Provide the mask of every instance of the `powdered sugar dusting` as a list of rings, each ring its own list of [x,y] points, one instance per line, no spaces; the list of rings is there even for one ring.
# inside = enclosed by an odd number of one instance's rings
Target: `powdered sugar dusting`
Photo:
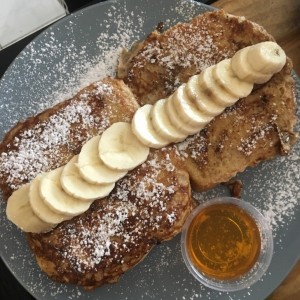
[[[105,103],[100,100],[91,100],[97,97],[108,97],[113,100],[115,97],[113,93],[112,88],[108,83],[102,82],[97,82],[87,90],[82,91],[78,96],[67,103],[63,107],[58,109],[55,114],[51,114],[46,120],[37,120],[34,126],[28,125],[29,129],[22,130],[15,135],[13,140],[10,144],[6,146],[6,151],[1,151],[0,162],[0,177],[4,177],[9,187],[13,190],[17,189],[22,183],[30,181],[43,171],[47,171],[51,168],[55,168],[65,163],[68,157],[63,156],[65,152],[69,152],[76,151],[75,140],[77,145],[85,141],[95,132],[101,133],[109,124],[109,111],[105,107]],[[94,106],[103,106],[102,116],[98,116]]]
[[[51,157],[44,154],[50,149],[60,149],[56,146],[68,143],[70,134],[70,129],[72,124],[81,120],[84,128],[86,125],[91,126],[93,119],[88,119],[90,108],[85,103],[79,102],[74,105],[70,105],[59,114],[49,118],[49,121],[39,124],[32,129],[26,130],[13,140],[13,147],[17,147],[18,151],[14,152],[14,150],[2,153],[0,158],[1,164],[0,169],[2,173],[9,173],[7,181],[13,189],[19,188],[13,184],[19,179],[24,180],[26,176],[30,180],[47,168],[50,162],[59,155],[59,151],[55,152],[51,152]]]
[[[129,211],[132,213],[137,209],[133,205],[123,202],[119,206],[114,209],[113,206],[107,208],[108,213],[102,216],[96,215],[91,227],[87,228],[84,224],[84,220],[79,219],[75,226],[72,224],[68,225],[64,230],[61,249],[63,259],[69,260],[73,268],[77,271],[81,273],[87,268],[93,269],[100,264],[102,259],[106,256],[111,256],[111,248],[115,248],[118,249],[118,241],[111,239],[114,237],[124,238],[124,243],[128,241],[131,237],[122,230],[123,223],[128,219]],[[63,247],[65,243],[67,247]]]
[[[64,262],[70,265],[67,271],[83,273],[83,276],[87,276],[87,271],[91,271],[103,273],[103,267],[107,268],[105,275],[115,277],[114,270],[117,264],[122,264],[123,272],[128,268],[126,263],[131,265],[130,261],[135,261],[140,255],[144,256],[157,241],[170,237],[168,236],[173,233],[172,226],[176,226],[176,222],[179,222],[185,212],[181,207],[182,203],[189,209],[188,203],[189,199],[185,196],[188,190],[187,182],[181,187],[174,173],[175,167],[167,152],[152,152],[148,160],[129,175],[117,182],[116,187],[108,199],[98,200],[93,206],[90,212],[72,220],[66,226],[60,226],[47,236],[38,239],[38,243],[50,244],[57,248],[56,260]],[[181,197],[179,204],[173,195],[178,192]],[[167,172],[174,177],[170,181]],[[165,177],[159,177],[161,172]],[[172,171],[165,171],[167,169]]]
[[[204,156],[203,155],[205,152],[207,148],[208,144],[206,139],[199,133],[196,134],[192,136],[190,136],[185,140],[182,142],[177,144],[176,146],[181,156],[184,158],[190,157],[195,159],[196,158],[200,158],[204,164],[208,164]]]
[[[299,182],[300,178],[299,168],[300,156],[300,146],[299,139],[287,156],[278,156],[271,161],[262,163],[253,169],[249,169],[236,177],[244,183],[242,197],[260,209],[270,224],[272,228],[274,236],[281,235],[277,239],[281,240],[283,233],[282,229],[287,228],[294,219],[299,209],[300,190],[300,186]],[[271,128],[268,124],[254,135],[254,140],[242,140],[240,146],[236,149],[242,152],[246,156],[250,155],[255,148],[256,143],[267,134]],[[194,138],[200,138],[195,135],[177,146],[183,156],[187,156],[186,149],[194,142]],[[210,192],[202,194],[195,194],[195,197],[201,202],[205,201],[212,196],[222,195],[223,191],[220,193],[222,194]],[[300,106],[300,96],[299,79],[294,76],[296,83],[296,95],[297,105]],[[300,133],[300,123],[297,121],[294,132]],[[229,110],[227,114],[236,114],[236,110]],[[277,117],[275,114],[271,119],[276,122]],[[298,121],[300,118],[300,111],[297,109]],[[204,147],[200,139],[199,144],[199,148]],[[192,150],[192,153],[198,157],[197,151]],[[255,133],[255,126],[252,127]],[[226,117],[226,114],[220,118]]]
[[[299,173],[299,142],[290,156],[281,158],[246,171],[241,178],[247,183],[244,196],[252,203],[271,216],[272,227],[276,230],[275,244],[275,254],[271,263],[282,267],[270,270],[263,279],[265,285],[256,286],[241,293],[221,293],[210,290],[199,284],[186,270],[181,257],[178,237],[169,242],[156,247],[141,264],[125,274],[117,285],[106,285],[93,291],[86,292],[80,288],[69,285],[62,285],[49,280],[47,276],[40,272],[34,259],[28,248],[24,235],[5,219],[5,203],[0,200],[1,218],[1,255],[13,271],[15,275],[37,299],[121,299],[194,299],[245,299],[262,298],[262,292],[266,296],[274,286],[274,275],[280,282],[291,264],[285,262],[287,257],[297,257],[290,244],[291,237],[297,244],[298,228],[299,205],[292,202],[283,208],[280,202],[299,198],[299,190],[294,190],[299,178],[294,175]],[[110,33],[117,31],[121,34],[125,45],[141,38],[153,30],[159,21],[163,21],[168,26],[179,21],[184,21],[207,9],[191,1],[167,0],[163,1],[145,0],[125,0],[113,2],[114,10],[108,6],[94,6],[87,15],[81,13],[64,20],[59,27],[52,27],[31,45],[32,49],[24,51],[0,83],[1,97],[1,116],[0,120],[1,136],[17,121],[26,118],[51,105],[73,95],[83,86],[103,76],[110,75],[115,65],[119,38],[110,38]],[[225,195],[225,187],[220,186],[207,193],[197,194],[199,201],[204,201],[218,195]],[[115,25],[113,18],[127,20],[123,30]],[[274,199],[272,193],[274,185],[280,181],[274,194],[281,191]],[[123,5],[127,5],[126,18],[123,14]],[[108,37],[114,44],[113,46],[105,42]],[[106,20],[106,27],[99,24]],[[99,261],[100,251],[94,262]],[[289,170],[289,175],[285,177],[285,170]],[[281,213],[281,209],[286,209],[285,214]],[[122,212],[120,212],[118,218],[122,218]],[[130,34],[126,35],[126,27]],[[152,5],[156,5],[154,10]],[[39,49],[43,49],[39,54]]]
[[[73,76],[68,78],[69,82],[64,82],[60,89],[49,96],[48,105],[51,105],[56,102],[59,102],[71,96],[76,92],[90,83],[108,76],[114,76],[116,71],[117,61],[122,48],[127,47],[131,44],[134,37],[141,35],[140,27],[132,27],[132,21],[128,13],[126,5],[124,5],[124,15],[121,16],[115,6],[111,6],[111,7],[106,14],[107,18],[106,17],[100,27],[107,29],[100,32],[95,44],[97,51],[96,56],[90,60],[87,50],[87,46],[83,46],[81,51],[77,54],[71,49],[76,45],[71,45],[70,53],[73,55],[72,60],[74,61],[78,60],[78,63],[72,71]],[[115,26],[114,33],[110,34],[105,31],[111,28],[111,25],[110,19],[115,20]],[[143,18],[139,17],[142,27]],[[72,28],[73,21],[70,21],[69,25]],[[62,61],[62,66],[65,64]],[[63,68],[61,71],[64,72]]]
[[[11,68],[7,81],[2,82],[3,96],[2,111],[16,111],[12,118],[1,120],[3,128],[10,128],[13,124],[27,116],[34,115],[41,111],[73,96],[81,89],[94,82],[108,76],[114,76],[120,51],[125,47],[129,47],[134,40],[141,37],[143,33],[142,29],[144,20],[144,11],[134,14],[128,10],[125,2],[120,15],[119,8],[112,5],[104,14],[104,19],[91,20],[90,26],[94,25],[93,22],[98,22],[99,32],[94,41],[85,33],[81,23],[81,12],[75,15],[64,23],[65,36],[62,40],[60,28],[55,26],[44,33],[43,38],[34,40],[18,58]],[[14,86],[18,86],[18,90],[14,90]],[[81,35],[82,41],[77,39]],[[17,97],[18,101],[12,101]],[[136,26],[136,19],[139,26]],[[51,82],[50,86],[47,82]]]

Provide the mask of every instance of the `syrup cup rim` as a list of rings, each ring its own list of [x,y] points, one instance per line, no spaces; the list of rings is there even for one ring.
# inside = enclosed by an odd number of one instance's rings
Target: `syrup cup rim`
[[[217,197],[198,205],[190,214],[184,224],[181,236],[181,248],[183,259],[190,273],[200,282],[204,285],[212,289],[225,292],[230,292],[237,291],[248,288],[259,280],[266,272],[271,262],[273,254],[274,245],[271,227],[270,225],[260,211],[251,204],[241,199],[225,196],[227,197]],[[236,279],[223,280],[210,277],[196,268],[189,257],[186,245],[187,232],[191,223],[198,214],[205,208],[217,204],[235,204],[241,208],[253,218],[257,225],[260,233],[261,245],[260,253],[256,262],[250,270],[238,278]]]

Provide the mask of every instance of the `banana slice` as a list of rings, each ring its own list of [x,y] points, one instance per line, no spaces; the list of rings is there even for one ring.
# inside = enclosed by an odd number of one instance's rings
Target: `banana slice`
[[[151,115],[153,128],[158,134],[160,136],[164,139],[165,139],[171,142],[178,142],[183,141],[186,137],[186,135],[177,130],[175,126],[171,123],[166,113],[165,102],[166,104],[166,99],[161,99],[154,104],[150,113]]]
[[[63,169],[61,174],[60,181],[61,185],[65,192],[74,197],[81,200],[88,200],[88,201],[102,198],[106,196],[111,192],[115,185],[115,183],[111,183],[107,184],[99,185],[92,184],[84,180],[81,176],[77,167],[78,155],[76,155],[65,165]]]
[[[32,209],[35,214],[43,221],[47,223],[55,225],[65,220],[72,218],[69,216],[56,213],[49,208],[44,202],[40,194],[40,185],[41,179],[43,175],[39,175],[30,183],[29,194],[29,201]]]
[[[79,172],[83,179],[92,184],[106,184],[115,182],[126,175],[128,171],[120,171],[109,168],[104,164],[100,158],[99,153],[98,147],[100,139],[100,136],[95,136],[83,145],[78,157],[78,161],[77,165]]]
[[[271,41],[267,41],[265,42],[259,43],[250,47],[247,57],[248,61],[251,66],[255,71],[267,74],[273,74],[278,72],[282,69],[286,62],[286,55],[282,48],[276,43]]]
[[[203,93],[209,97],[212,101],[218,105],[223,107],[224,108],[233,104],[238,100],[238,97],[234,96],[226,91],[222,86],[221,87],[213,76],[212,72],[215,65],[210,67],[209,67],[202,71],[198,76],[198,80],[199,88],[202,89]]]
[[[248,82],[241,80],[236,76],[232,70],[231,65],[231,59],[225,59],[220,62],[214,66],[213,65],[212,71],[213,79],[215,80],[216,84],[220,86],[234,96],[233,97],[231,103],[228,102],[228,105],[232,105],[239,99],[248,96],[251,92],[253,88],[253,83]]]
[[[169,144],[171,142],[170,141],[164,138],[157,133],[154,128],[152,124],[152,120],[151,115],[152,105],[148,104],[141,107],[136,111],[132,120],[132,130],[134,134],[138,139],[140,142],[147,146],[158,149],[163,147]]]
[[[12,194],[9,198],[7,203],[6,212],[7,218],[22,230],[26,232],[39,233],[48,231],[52,229],[53,225],[44,222],[35,215],[29,202],[29,189],[30,183],[22,186]]]
[[[186,84],[182,84],[175,92],[171,97],[176,110],[178,113],[181,119],[187,124],[193,127],[199,128],[199,130],[203,128],[206,125],[212,120],[212,117],[205,114],[200,111],[190,99],[186,94],[185,89]]]
[[[52,210],[58,213],[73,217],[82,213],[86,211],[89,207],[92,201],[83,201],[75,198],[66,193],[62,188],[60,181],[60,178],[64,167],[60,167],[45,174],[42,178],[40,184],[40,193],[46,205]]]
[[[173,124],[178,130],[186,135],[186,138],[188,135],[192,135],[196,133],[202,129],[202,127],[198,126],[197,127],[187,124],[181,117],[176,109],[172,96],[170,96],[166,101],[165,107],[166,107],[167,116],[169,117],[171,124]]]
[[[124,122],[119,122],[112,125],[102,133],[99,144],[99,154],[101,159],[105,165],[112,169],[125,171],[130,170],[143,163],[147,159],[149,152],[149,148],[140,141],[133,132],[132,128],[130,123]],[[142,123],[137,126],[142,127],[145,125]],[[135,115],[137,115],[138,110]],[[139,121],[142,122],[143,120]]]
[[[215,95],[210,90],[206,88],[202,89],[202,88],[199,82],[199,75],[193,75],[188,81],[185,88],[188,97],[195,103],[199,110],[208,115],[212,117],[216,116],[223,112],[224,108],[224,105],[222,106],[218,104],[215,98]]]
[[[246,47],[236,52],[234,56],[231,59],[231,67],[235,75],[240,79],[251,83],[262,84],[268,81],[272,76],[272,74],[265,74],[254,70],[250,64],[249,65],[248,56],[248,52],[250,48],[251,47]]]

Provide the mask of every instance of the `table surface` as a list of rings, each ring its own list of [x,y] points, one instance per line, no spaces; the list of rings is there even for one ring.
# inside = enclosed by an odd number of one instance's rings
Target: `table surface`
[[[200,1],[203,2],[213,2],[213,6],[224,9],[226,12],[245,17],[258,23],[265,27],[268,32],[271,33],[286,52],[288,56],[292,58],[296,73],[300,76],[300,0],[263,0],[220,0],[218,1]],[[12,299],[33,300],[34,298],[27,293],[8,270],[1,259],[0,262],[0,299]],[[272,294],[267,300],[287,300],[300,299],[300,260],[287,277],[277,289]],[[34,37],[40,33],[40,31],[7,48],[0,52],[0,78],[11,62],[18,54]],[[80,0],[70,0],[66,1],[71,12],[85,5],[102,1]]]

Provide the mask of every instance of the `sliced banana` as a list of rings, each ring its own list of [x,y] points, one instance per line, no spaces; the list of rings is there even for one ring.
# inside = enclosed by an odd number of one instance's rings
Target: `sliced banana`
[[[156,149],[161,148],[169,144],[171,140],[167,140],[156,132],[152,124],[152,120],[151,115],[152,105],[148,104],[141,107],[136,111],[132,120],[132,130],[134,134],[139,140],[140,142],[149,147],[156,148]]]
[[[39,175],[30,183],[29,194],[29,201],[32,209],[35,214],[43,221],[47,223],[55,225],[65,220],[67,220],[71,218],[70,216],[59,214],[51,210],[44,202],[40,194],[40,185],[41,179],[44,175]]]
[[[119,122],[112,125],[102,133],[99,144],[99,154],[101,159],[105,165],[112,169],[117,170],[121,170],[125,171],[130,170],[143,163],[147,159],[149,152],[149,148],[139,140],[133,132],[132,128],[130,123],[124,122]],[[142,123],[137,125],[141,128],[145,125]],[[138,110],[135,114],[135,117],[137,114]]]
[[[167,116],[168,116],[171,122],[177,129],[178,130],[185,134],[186,136],[195,134],[196,133],[201,130],[202,127],[198,126],[192,126],[186,123],[181,117],[176,109],[172,96],[170,96],[166,101],[165,107],[166,107]]]
[[[248,56],[248,52],[250,48],[251,47],[246,47],[242,49],[241,49],[235,53],[235,54],[231,59],[231,67],[235,75],[240,79],[251,83],[262,84],[268,81],[272,76],[272,74],[265,74],[254,70],[250,64],[249,63]]]
[[[111,192],[115,185],[115,183],[111,183],[99,185],[92,184],[84,180],[81,176],[77,167],[78,155],[76,155],[65,165],[63,169],[61,174],[60,181],[61,185],[65,192],[74,197],[81,200],[94,200],[102,198],[106,196]]]
[[[213,100],[213,102],[224,108],[233,104],[238,100],[238,98],[230,93],[229,93],[222,87],[218,84],[212,73],[213,69],[216,66],[211,66],[202,71],[199,75],[198,80],[199,88],[202,89],[203,93]]]
[[[286,55],[280,46],[273,42],[267,41],[240,50],[230,59],[226,59],[204,70],[201,74],[192,76],[187,83],[180,86],[175,93],[168,98],[157,101],[155,105],[145,105],[137,110],[131,123],[119,122],[112,125],[99,136],[93,138],[83,146],[81,153],[71,159],[69,163],[64,166],[37,177],[29,184],[24,185],[14,192],[8,200],[6,210],[7,218],[24,231],[36,233],[46,232],[52,229],[56,224],[85,212],[90,206],[93,200],[107,196],[113,189],[116,181],[126,175],[127,171],[132,169],[146,161],[151,147],[156,148],[161,148],[172,142],[178,142],[199,131],[215,116],[220,114],[227,107],[233,104],[240,98],[246,97],[251,93],[254,83],[266,83],[274,73],[280,72],[286,62]]]
[[[248,82],[241,80],[236,76],[232,70],[231,65],[231,59],[225,59],[220,62],[212,67],[212,71],[213,79],[215,80],[216,84],[220,86],[224,89],[229,93],[233,95],[232,102],[227,104],[228,106],[233,104],[239,99],[248,96],[251,92],[253,88],[253,83]]]
[[[39,218],[35,214],[33,211],[29,201],[29,188],[30,184],[25,184],[15,191],[13,193],[9,198],[7,203],[6,212],[7,218],[22,230],[26,232],[38,233],[50,231],[53,227],[53,224],[49,224],[44,222]]]
[[[76,216],[86,211],[89,207],[92,201],[84,201],[75,198],[66,193],[63,189],[60,182],[60,178],[64,167],[60,167],[47,173],[42,177],[40,185],[40,193],[46,205],[51,209],[60,214],[71,216]]]
[[[282,48],[276,43],[271,41],[266,41],[252,46],[249,48],[247,57],[250,65],[255,71],[267,74],[274,74],[278,72],[282,69],[286,62],[286,55]]]
[[[183,84],[173,93],[172,98],[175,108],[179,115],[182,120],[187,124],[193,127],[197,127],[200,130],[212,120],[212,117],[202,113],[190,99],[187,95],[185,91],[185,84]]]
[[[79,172],[83,179],[92,184],[106,184],[115,182],[126,175],[128,171],[120,171],[109,168],[104,164],[100,158],[99,154],[98,145],[99,147],[100,136],[95,136],[85,143],[82,148],[79,154],[77,166],[78,166]]]
[[[150,113],[151,115],[152,124],[154,129],[158,134],[160,136],[164,139],[165,139],[171,142],[178,142],[183,141],[186,137],[186,135],[176,129],[176,128],[170,121],[166,113],[165,102],[166,104],[166,99],[161,99],[154,104]]]
[[[193,75],[188,81],[185,89],[188,96],[191,100],[195,103],[199,110],[208,115],[213,117],[218,115],[223,112],[224,108],[224,105],[222,106],[216,102],[215,96],[210,89],[202,89],[202,87],[199,83],[199,75]]]

